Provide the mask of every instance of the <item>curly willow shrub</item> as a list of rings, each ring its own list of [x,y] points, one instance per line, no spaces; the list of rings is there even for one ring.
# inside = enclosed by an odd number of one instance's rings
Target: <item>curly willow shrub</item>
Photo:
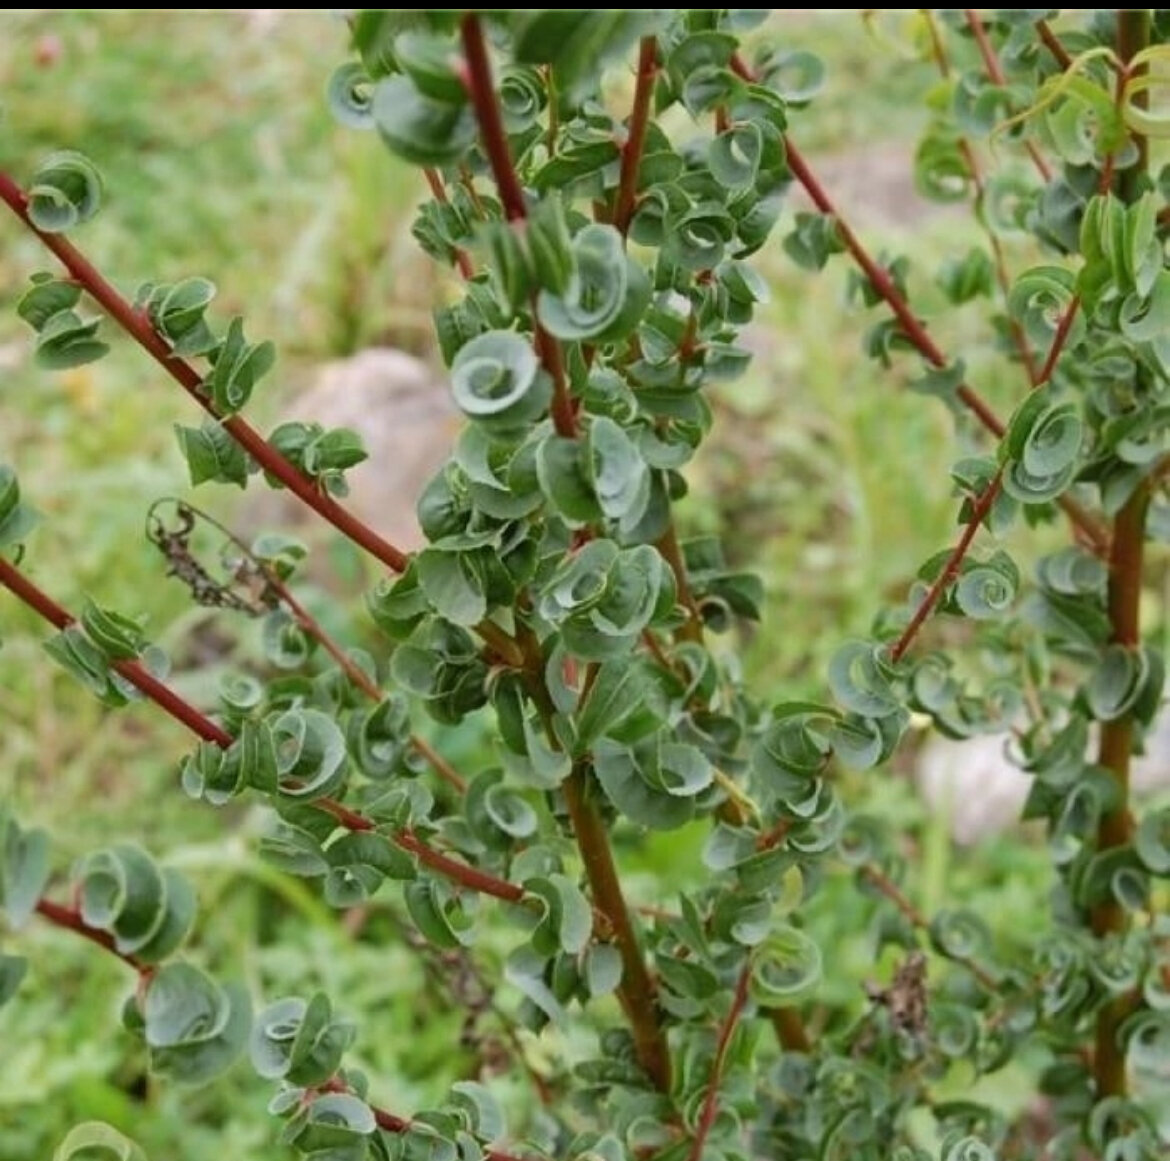
[[[413,226],[418,244],[453,273],[450,303],[435,313],[435,335],[464,424],[453,454],[417,501],[426,548],[404,553],[345,510],[345,471],[365,456],[355,433],[287,422],[264,438],[244,416],[275,351],[209,313],[216,287],[199,275],[123,297],[71,239],[100,206],[100,175],[83,155],[57,152],[22,179],[0,173],[0,198],[60,265],[36,274],[18,306],[44,366],[61,370],[102,357],[109,324],[126,331],[207,414],[177,434],[193,483],[264,481],[292,493],[386,568],[367,605],[386,645],[374,655],[333,642],[288,587],[305,549],[283,536],[233,544],[234,583],[218,583],[189,548],[196,510],[152,511],[150,533],[198,600],[263,614],[271,675],[227,680],[214,709],[199,709],[166,684],[167,661],[132,616],[91,604],[69,612],[38,585],[23,547],[34,519],[9,468],[0,472],[0,583],[55,627],[46,651],[111,707],[144,697],[193,733],[178,775],[184,793],[218,807],[247,795],[271,808],[261,851],[283,874],[309,878],[336,909],[399,892],[423,948],[476,950],[520,1024],[559,1045],[534,1061],[529,1037],[511,1040],[532,1095],[507,1124],[488,1083],[460,1081],[438,1108],[378,1108],[346,1055],[362,1033],[323,992],[253,1008],[248,992],[182,958],[198,904],[186,880],[130,843],[91,853],[57,886],[45,833],[0,823],[0,899],[10,928],[47,920],[121,960],[134,980],[122,1024],[145,1044],[153,1072],[176,1083],[206,1081],[243,1055],[277,1087],[270,1109],[294,1149],[314,1159],[912,1159],[1164,1158],[1170,1022],[1170,810],[1139,813],[1128,799],[1128,762],[1161,705],[1165,654],[1140,623],[1144,546],[1170,537],[1166,443],[1170,420],[1170,172],[1150,165],[1170,126],[1158,82],[1170,63],[1170,13],[1108,10],[1058,20],[1051,10],[920,12],[921,49],[941,71],[915,174],[930,197],[972,203],[987,243],[947,262],[936,281],[950,306],[982,300],[1003,361],[1020,375],[1015,412],[998,415],[908,302],[905,259],[876,260],[838,212],[798,147],[800,117],[823,71],[810,53],[740,39],[765,16],[753,10],[352,12],[353,60],[337,69],[328,96],[339,118],[421,169],[432,194]],[[847,254],[861,303],[874,312],[865,352],[880,364],[917,364],[914,387],[953,410],[965,453],[953,466],[961,533],[924,564],[904,603],[877,610],[869,638],[843,642],[828,670],[826,702],[768,704],[743,685],[730,627],[758,614],[760,580],[729,569],[715,539],[679,540],[671,510],[713,417],[707,388],[741,373],[750,357],[738,338],[766,293],[751,256],[778,244],[805,270]],[[888,822],[851,813],[838,795],[840,770],[876,770],[890,758],[914,713],[954,738],[1011,728],[1016,761],[1032,778],[1025,816],[1046,821],[1054,875],[1052,923],[996,941],[980,916],[956,907],[925,916],[902,891],[906,850]],[[842,1002],[833,949],[807,921],[808,903],[843,867],[876,914],[874,955],[895,944],[895,978],[865,1005]],[[633,905],[613,848],[697,822],[708,829],[700,886]],[[445,724],[487,718],[495,747],[483,768],[458,771],[411,724],[420,711]],[[1041,525],[1068,538],[1028,580],[1000,542],[1008,529]],[[1032,1078],[1039,1105],[1011,1118],[969,1094],[979,1077]],[[1000,238],[1025,231],[1042,262],[1012,277]],[[970,621],[953,652],[928,647],[938,617]],[[0,958],[0,999],[18,1001],[25,960]],[[772,238],[794,185],[812,202]]]

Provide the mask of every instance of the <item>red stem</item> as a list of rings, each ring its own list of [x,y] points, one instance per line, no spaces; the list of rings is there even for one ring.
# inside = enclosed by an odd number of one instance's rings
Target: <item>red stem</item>
[[[1048,382],[1062,353],[1072,326],[1080,307],[1080,295],[1074,295],[1067,306],[1059,322],[1047,356],[1038,378],[1037,387],[1042,386]]]
[[[1053,32],[1047,21],[1042,19],[1036,22],[1035,26],[1040,39],[1063,70],[1067,71],[1073,63],[1072,58]]]
[[[939,575],[891,650],[891,661],[899,661],[951,583],[957,578],[961,564],[978,530],[1002,488],[1004,467],[1000,467],[993,478],[974,504],[969,522]],[[1073,296],[1061,317],[1046,359],[1034,387],[1035,390],[1047,383],[1064,348],[1080,305],[1079,296]]]
[[[441,176],[438,171],[430,167],[425,167],[423,173],[434,198],[440,203],[447,204],[449,200]],[[467,281],[474,276],[474,268],[469,255],[462,247],[453,247],[454,255],[461,276]]]
[[[112,667],[145,695],[200,738],[225,748],[232,744],[233,737],[154,677],[138,663],[133,661],[112,662]],[[55,602],[12,564],[0,556],[0,583],[45,620],[62,631],[75,623],[75,618],[66,610]]]
[[[648,36],[641,39],[636,85],[627,139],[622,150],[618,197],[616,201],[613,222],[623,236],[627,235],[635,208],[638,171],[644,146],[651,101],[657,72],[657,44],[655,36]]]
[[[1002,488],[1004,470],[1002,466],[974,504],[969,521],[943,568],[890,651],[891,660],[896,663],[900,660],[946,591],[959,575],[960,568],[978,530]]]
[[[905,335],[928,361],[938,368],[948,366],[947,358],[928,333],[890,277],[887,271],[874,260],[837,209],[790,139],[786,142],[789,167],[819,210],[835,219],[842,242],[894,315]],[[1006,428],[986,402],[969,386],[962,384],[957,389],[958,397],[993,435],[1001,438]]]
[[[412,1127],[412,1119],[402,1117],[396,1114],[366,1102],[374,1116],[375,1121],[379,1128],[392,1133],[399,1134],[409,1131]],[[351,1089],[340,1078],[335,1077],[316,1088],[318,1092],[350,1093]],[[520,1157],[498,1149],[486,1148],[483,1155],[491,1161],[522,1161]]]
[[[493,82],[490,64],[479,18],[474,12],[468,12],[461,20],[460,28],[467,68],[466,84],[480,127],[483,147],[493,173],[506,219],[513,222],[524,220],[527,215],[522,189],[512,161]]]
[[[719,1091],[733,1034],[747,1001],[750,978],[750,960],[741,971],[731,1005],[720,1031],[709,1084],[697,1126],[688,1161],[700,1161],[706,1140],[717,1116]]]
[[[1008,317],[1008,327],[1031,386],[1035,386],[1039,381],[1034,355],[1022,326],[1016,319]],[[942,77],[947,80],[952,73],[945,45],[931,10],[922,10],[932,48],[932,54]],[[993,229],[985,228],[993,259],[997,282],[1006,302],[1010,290],[1011,283],[1005,252],[999,237]],[[974,186],[976,205],[981,204],[986,195],[985,183],[975,151],[967,138],[960,136],[957,143]]]
[[[381,703],[384,692],[339,645],[293,595],[287,586],[271,569],[264,569],[266,581],[285,605],[303,631],[314,638],[330,655],[346,675],[350,682],[374,703]],[[424,738],[412,735],[410,743],[432,766],[437,773],[460,793],[466,792],[466,782],[442,756]]]
[[[481,142],[494,177],[507,221],[515,223],[525,223],[527,214],[522,188],[510,153],[479,18],[473,11],[463,17],[460,26],[466,61],[465,84],[480,127]],[[553,382],[552,418],[558,434],[572,439],[576,433],[576,417],[568,386],[560,344],[540,326],[534,304],[532,310],[535,348]]]
[[[964,10],[965,18],[977,44],[989,77],[996,86],[1005,87],[1007,82],[996,53],[987,36],[982,20],[976,10]],[[1051,169],[1032,141],[1025,141],[1025,147],[1042,179],[1046,182],[1050,181],[1052,176]]]
[[[432,869],[470,889],[509,902],[518,903],[525,898],[525,891],[518,885],[498,878],[444,854],[427,844],[410,829],[406,828],[395,833],[395,840],[400,846],[413,853],[424,863]]]
[[[1151,485],[1148,479],[1141,482],[1114,518],[1107,605],[1113,642],[1134,652],[1141,647],[1141,608],[1147,516]],[[1130,763],[1133,747],[1134,715],[1132,710],[1102,724],[1097,763],[1109,771],[1117,791],[1116,805],[1100,817],[1096,846],[1099,854],[1124,847],[1132,841]],[[1094,1036],[1093,1074],[1096,1099],[1126,1095],[1128,1086],[1126,1046],[1121,1029],[1142,1001],[1139,993],[1131,990],[1108,1000],[1097,1013]],[[1117,88],[1117,104],[1123,103],[1127,86],[1134,74],[1130,61],[1151,43],[1151,10],[1119,10],[1117,18],[1117,53],[1123,65]],[[1128,912],[1112,892],[1090,910],[1090,927],[1098,938],[1123,936],[1130,924]],[[1148,143],[1143,133],[1132,135],[1138,150],[1138,163],[1126,169],[1118,184],[1122,202],[1131,204],[1138,196],[1141,179],[1148,169]],[[1148,102],[1148,92],[1140,91],[1135,100],[1144,107]]]
[[[75,282],[100,305],[117,324],[161,365],[203,409],[216,418],[238,443],[269,475],[274,477],[333,526],[397,574],[406,571],[408,557],[323,492],[275,449],[239,415],[220,418],[203,386],[203,378],[191,364],[175,355],[162,337],[154,329],[146,315],[133,307],[73,244],[62,235],[39,230],[29,217],[27,196],[7,173],[0,172],[0,198],[61,262]]]
[[[234,740],[230,734],[156,678],[136,661],[112,662],[112,667],[152,701],[202,739],[225,749],[231,746]],[[394,840],[431,868],[467,888],[511,902],[518,902],[525,896],[522,888],[448,856],[430,846],[410,829],[406,828],[393,834]],[[76,621],[71,614],[56,603],[8,561],[0,557],[0,584],[49,622],[63,630]],[[371,820],[331,798],[314,800],[314,805],[332,815],[343,826],[352,831],[373,831],[377,827]]]
[[[607,920],[622,960],[622,976],[618,991],[618,998],[631,1025],[638,1060],[660,1092],[669,1093],[671,1086],[671,1060],[654,983],[646,966],[643,953],[633,927],[604,823],[596,807],[589,799],[584,769],[578,764],[561,787],[596,908]]]
[[[936,367],[942,368],[948,365],[946,357],[927,332],[887,273],[870,255],[829,197],[790,138],[785,139],[789,167],[819,210],[835,219],[842,242],[895,316],[906,336],[925,358]],[[1095,519],[1070,497],[1062,496],[1057,502],[1096,552],[1101,555],[1107,551],[1108,536]],[[966,384],[960,384],[955,395],[997,439],[1004,435],[1005,427],[981,396]],[[749,82],[756,78],[737,52],[730,61],[732,71]]]
[[[143,964],[134,957],[118,951],[113,936],[103,930],[92,927],[83,920],[78,910],[58,904],[46,899],[40,899],[36,906],[37,913],[54,926],[72,931],[109,952],[137,971],[141,975],[149,975],[152,970],[149,966]]]
[[[674,524],[672,519],[668,524],[666,530],[654,545],[670,566],[675,578],[679,601],[687,611],[687,620],[675,631],[676,639],[701,643],[703,638],[703,622],[698,605],[691,590],[684,557]]]

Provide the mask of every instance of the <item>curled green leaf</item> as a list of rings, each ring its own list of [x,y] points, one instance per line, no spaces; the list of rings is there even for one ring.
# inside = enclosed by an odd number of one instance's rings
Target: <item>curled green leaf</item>
[[[793,926],[784,926],[777,929],[751,952],[750,993],[757,1003],[769,1007],[793,1003],[796,998],[806,995],[819,983],[822,972],[822,959],[819,947],[808,934]]]
[[[901,705],[891,683],[892,673],[881,646],[865,641],[852,641],[841,646],[830,661],[828,673],[829,684],[835,698],[846,709],[865,717],[881,717],[895,712]]]
[[[374,88],[370,112],[374,123],[382,138],[392,151],[413,164],[424,166],[444,166],[458,161],[475,142],[477,127],[474,113],[468,104],[437,99],[422,92],[412,77],[393,75],[380,80]]]
[[[194,966],[184,963],[172,963],[164,966],[148,980],[141,1002],[141,1031],[149,1048],[151,1068],[179,1082],[197,1084],[206,1082],[230,1067],[245,1046],[251,1025],[251,1010],[246,991],[233,983],[223,988]]]
[[[93,217],[101,204],[102,182],[99,172],[90,160],[77,151],[61,151],[52,154],[38,167],[27,189],[29,218],[38,229],[48,233],[65,232]]]
[[[110,933],[118,951],[147,963],[158,962],[173,953],[184,940],[194,920],[196,908],[194,893],[184,878],[171,868],[159,868],[150,857],[138,847],[123,844],[87,856],[79,865],[74,875],[82,918],[90,927]]]
[[[320,1085],[334,1076],[340,1067],[343,1055],[355,1038],[357,1028],[351,1023],[335,1019],[330,1001],[324,993],[318,992],[308,1001],[297,998],[288,998],[275,1002],[258,1013],[250,1036],[250,1056],[256,1072],[265,1079],[282,1080],[292,1085],[309,1086]]]
[[[333,795],[343,782],[346,772],[346,748],[340,729],[331,717],[316,709],[296,708],[285,711],[270,722],[276,752],[279,789],[281,794],[291,798],[312,799]]]
[[[496,330],[481,334],[463,346],[455,357],[451,370],[452,390],[456,404],[470,419],[492,430],[505,432],[526,426],[540,416],[547,407],[551,396],[551,381],[541,369],[531,345],[516,333]]]
[[[369,129],[375,126],[372,112],[373,92],[373,83],[364,65],[358,62],[346,62],[337,68],[329,79],[326,95],[330,110],[339,123],[347,127],[357,129]]]
[[[544,288],[538,297],[537,308],[541,323],[554,336],[563,340],[612,341],[624,337],[637,325],[649,302],[651,289],[649,280],[640,264],[627,257],[621,233],[611,225],[586,225],[574,238],[572,245],[573,272],[562,293]]]
[[[47,833],[41,829],[25,830],[8,814],[0,812],[0,903],[8,923],[14,928],[22,927],[33,913],[43,893],[49,877],[49,841]]]

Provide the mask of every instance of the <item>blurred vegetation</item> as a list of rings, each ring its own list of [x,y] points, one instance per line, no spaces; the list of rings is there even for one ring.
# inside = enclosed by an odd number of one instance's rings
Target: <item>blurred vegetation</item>
[[[53,148],[83,148],[107,177],[107,207],[78,241],[125,290],[144,280],[207,274],[220,285],[219,312],[245,312],[250,336],[274,339],[282,362],[258,418],[267,420],[311,381],[314,365],[375,343],[427,353],[429,310],[445,283],[416,252],[408,230],[417,189],[374,139],[334,126],[322,98],[326,79],[344,53],[345,27],[323,14],[251,11],[22,11],[0,14],[0,163],[21,175]],[[869,321],[845,306],[845,260],[818,278],[798,270],[777,245],[758,262],[775,292],[750,373],[715,401],[721,418],[682,515],[688,530],[720,531],[735,559],[761,570],[769,590],[769,613],[748,654],[755,679],[778,700],[815,692],[833,646],[866,625],[883,592],[903,592],[919,562],[950,541],[956,508],[948,483],[954,418],[860,355],[860,338]],[[472,1053],[460,1049],[462,1013],[451,997],[452,964],[436,969],[411,949],[407,925],[390,903],[347,925],[324,909],[306,888],[269,874],[245,836],[259,821],[245,812],[215,816],[178,794],[174,766],[187,740],[148,707],[109,716],[42,655],[39,629],[12,601],[0,600],[0,796],[57,837],[59,859],[118,835],[146,842],[198,876],[208,905],[191,954],[214,968],[231,968],[268,997],[323,988],[366,1017],[356,1058],[397,1107],[409,1107],[473,1066]],[[185,689],[207,689],[209,656],[250,656],[248,631],[192,610],[141,533],[149,501],[187,485],[171,425],[192,420],[192,406],[136,351],[121,347],[97,365],[54,377],[32,367],[30,340],[12,310],[29,272],[50,266],[34,239],[0,219],[0,460],[16,463],[28,498],[47,515],[30,555],[38,580],[67,605],[86,593],[116,605],[119,590],[132,587],[157,640],[174,653]],[[0,1152],[7,1161],[42,1161],[73,1122],[100,1117],[134,1136],[155,1161],[270,1161],[283,1155],[263,1110],[269,1089],[245,1068],[195,1094],[146,1082],[135,1049],[105,1032],[127,986],[119,966],[36,924],[19,939],[35,961],[20,1002],[0,1012]],[[899,14],[884,14],[876,39],[857,17],[798,12],[776,17],[767,34],[823,55],[828,87],[799,127],[802,148],[832,178],[857,167],[842,204],[858,211],[867,241],[911,253],[916,298],[930,312],[932,275],[941,260],[980,242],[971,217],[921,208],[907,176],[933,70],[899,51]],[[1046,888],[1047,860],[1017,846],[965,855],[950,850],[944,821],[929,819],[904,778],[869,778],[854,797],[882,811],[925,851],[918,899],[928,911],[960,859],[954,894],[992,916],[1001,934],[1037,921]],[[826,892],[816,905],[841,933],[833,946],[859,982],[873,974],[864,901],[852,891]],[[961,312],[948,317],[939,337],[987,353],[968,364],[983,391],[1001,405],[1019,393],[1019,378]],[[632,895],[641,876],[686,876],[704,835],[686,832],[650,842],[633,861]],[[373,641],[361,610],[359,574],[341,616],[350,639]],[[200,504],[229,519],[238,494],[222,489],[201,495]],[[866,176],[902,172],[901,184],[881,204]],[[451,758],[475,754],[475,730],[441,740]],[[893,456],[894,434],[919,449],[912,464]],[[501,1096],[522,1099],[519,1078],[499,1077]],[[825,1000],[862,1003],[861,989]],[[533,1053],[560,1049],[548,1033]]]

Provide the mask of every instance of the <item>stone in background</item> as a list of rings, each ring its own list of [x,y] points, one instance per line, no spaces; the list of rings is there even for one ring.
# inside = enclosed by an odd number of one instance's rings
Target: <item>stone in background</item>
[[[360,433],[370,458],[346,473],[351,493],[341,503],[397,546],[408,552],[423,544],[415,512],[415,503],[426,482],[449,456],[460,427],[445,376],[423,361],[393,348],[372,348],[322,366],[314,385],[295,399],[277,421],[317,421],[327,428],[348,427]],[[263,529],[282,530],[315,542],[325,526],[302,505],[285,493],[259,487],[246,501],[238,523],[250,533]]]
[[[918,753],[914,774],[916,785],[932,809],[948,814],[953,837],[961,844],[972,844],[1006,830],[1018,822],[1032,779],[1009,762],[1005,753],[1010,735],[1002,733],[955,741],[932,734]],[[1170,788],[1170,713],[1163,712],[1145,738],[1145,755],[1135,755],[1131,764],[1131,787],[1140,795]],[[1091,736],[1090,755],[1096,750],[1096,736]]]

